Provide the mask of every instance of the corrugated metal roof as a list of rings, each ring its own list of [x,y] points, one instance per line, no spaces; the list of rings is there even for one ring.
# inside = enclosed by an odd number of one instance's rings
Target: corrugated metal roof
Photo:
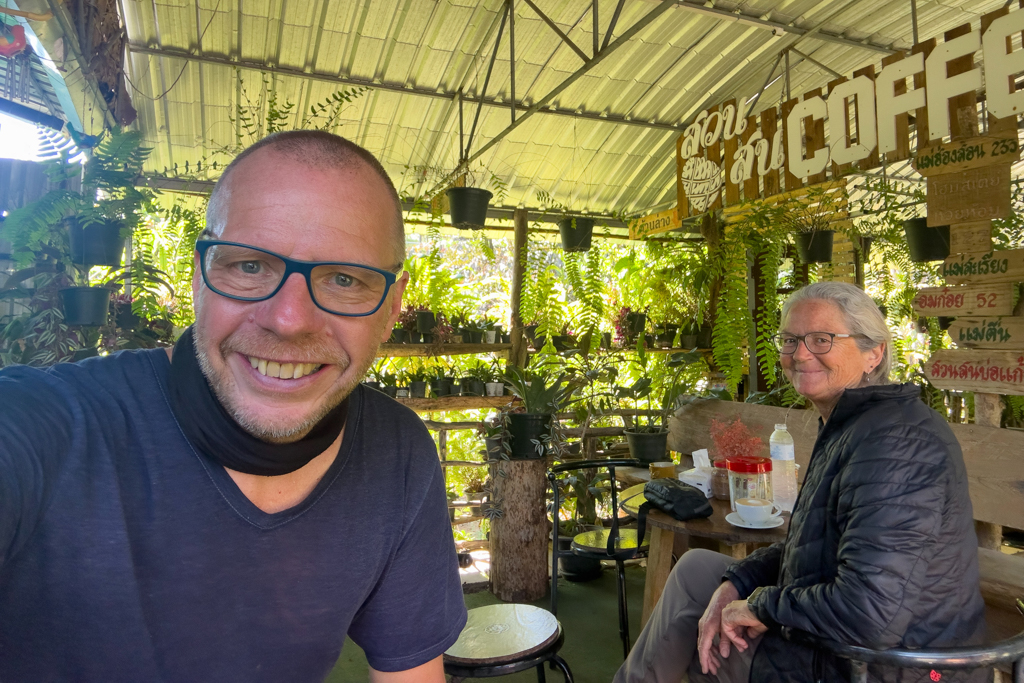
[[[251,101],[259,100],[262,67],[278,100],[296,103],[290,125],[297,126],[308,107],[353,82],[371,84],[372,88],[345,109],[334,130],[377,153],[401,189],[417,195],[430,189],[459,159],[459,107],[452,94],[461,90],[469,100],[486,97],[471,150],[476,151],[510,124],[509,30],[506,26],[486,94],[482,87],[504,9],[503,0],[244,0],[121,0],[131,47],[128,73],[142,130],[155,149],[150,164],[156,173],[218,158],[218,151],[235,146],[238,124],[232,122],[244,87]],[[702,109],[733,97],[753,95],[761,88],[780,50],[798,41],[798,49],[842,75],[880,61],[886,49],[908,49],[912,43],[910,0],[756,0],[695,3],[682,0],[555,98],[553,110],[541,110],[488,150],[472,168],[482,181],[492,173],[508,182],[507,205],[537,206],[536,190],[544,190],[575,211],[634,213],[675,204],[675,141],[681,125]],[[515,92],[518,110],[539,101],[585,63],[523,0],[515,0]],[[969,21],[977,28],[980,16],[1003,6],[1002,0],[918,0],[919,36],[927,38]],[[593,20],[590,0],[537,0],[537,4],[586,55],[593,55]],[[825,85],[834,75],[793,54],[789,83],[794,94]],[[618,36],[659,5],[654,0],[624,0],[614,35]],[[759,108],[780,102],[785,79],[777,79],[761,97]],[[602,40],[617,4],[615,0],[598,2]],[[467,138],[477,107],[467,100],[463,122]],[[769,25],[788,27],[778,38]]]

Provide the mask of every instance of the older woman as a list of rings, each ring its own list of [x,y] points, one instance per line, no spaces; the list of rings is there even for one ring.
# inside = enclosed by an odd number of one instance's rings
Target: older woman
[[[888,385],[892,337],[876,305],[862,290],[847,284],[823,282],[807,286],[791,295],[784,305],[778,342],[783,370],[798,392],[815,405],[821,417],[818,435],[785,542],[758,550],[740,562],[711,551],[691,550],[676,564],[652,617],[614,680],[618,683],[678,683],[686,672],[690,681],[775,682],[847,681],[850,675],[844,662],[823,652],[782,640],[779,627],[790,626],[833,640],[880,649],[954,646],[980,641],[984,632],[983,603],[979,589],[976,539],[962,453],[946,421],[921,401],[916,385]],[[904,672],[875,668],[869,671],[872,680],[987,680],[988,672]]]

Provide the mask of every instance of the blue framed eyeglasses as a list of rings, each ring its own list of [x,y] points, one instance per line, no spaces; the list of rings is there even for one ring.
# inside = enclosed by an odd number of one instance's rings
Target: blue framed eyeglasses
[[[359,317],[372,315],[382,306],[389,290],[398,279],[395,273],[365,265],[341,262],[316,262],[295,260],[258,247],[239,243],[215,240],[197,240],[196,245],[203,278],[208,288],[220,295],[234,300],[255,302],[270,299],[279,291],[292,273],[303,274],[313,302],[322,310],[340,316]]]

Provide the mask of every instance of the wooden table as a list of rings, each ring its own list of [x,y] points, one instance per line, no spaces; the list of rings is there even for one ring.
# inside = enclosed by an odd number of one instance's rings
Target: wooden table
[[[651,510],[647,518],[650,547],[647,566],[641,627],[646,624],[664,589],[672,564],[673,547],[682,552],[688,545],[690,536],[712,539],[727,545],[733,557],[740,559],[747,555],[748,544],[759,543],[772,543],[785,541],[789,525],[789,514],[784,515],[785,524],[771,529],[747,529],[734,526],[724,519],[731,511],[729,502],[710,499],[714,510],[710,517],[683,521],[679,521],[658,510]],[[631,516],[636,516],[639,507],[645,500],[643,496],[643,483],[627,489],[620,494],[620,509]]]

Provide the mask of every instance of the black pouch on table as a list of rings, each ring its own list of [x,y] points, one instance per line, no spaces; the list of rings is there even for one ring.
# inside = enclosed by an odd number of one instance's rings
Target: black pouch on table
[[[680,521],[709,517],[713,511],[711,503],[704,493],[698,489],[675,479],[663,478],[653,480],[647,483],[644,488],[645,503],[640,506],[638,513],[638,525],[637,530],[638,546],[642,544],[646,529],[647,514],[652,507],[662,511]]]

